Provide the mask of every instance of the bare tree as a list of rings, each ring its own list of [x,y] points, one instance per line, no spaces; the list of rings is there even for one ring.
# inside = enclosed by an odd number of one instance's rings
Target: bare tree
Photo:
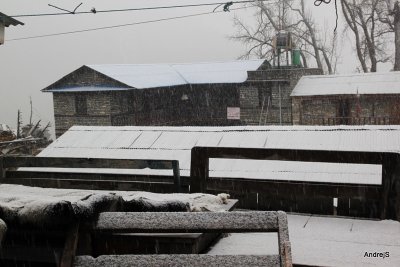
[[[329,73],[334,73],[334,67],[332,62],[335,52],[334,46],[337,39],[331,38],[328,40],[327,36],[321,35],[321,29],[317,28],[311,13],[307,9],[304,1],[283,0],[275,3],[256,2],[251,4],[257,7],[256,16],[256,26],[254,27],[245,24],[239,19],[235,17],[234,22],[238,32],[232,39],[240,41],[248,45],[247,51],[242,57],[248,57],[251,55],[255,55],[260,58],[272,59],[273,55],[273,39],[277,32],[284,30],[290,32],[296,45],[300,50],[303,64],[306,68],[311,60],[319,68],[325,70]]]
[[[388,3],[392,0],[342,0],[342,9],[344,17],[348,27],[354,35],[355,43],[355,49],[357,53],[357,57],[361,65],[363,72],[376,72],[378,63],[384,63],[389,61],[391,57],[390,53],[388,53],[386,35],[391,32],[391,22],[388,18]]]
[[[393,16],[393,21],[391,21],[388,17],[385,21],[393,32],[394,32],[395,48],[395,55],[394,66],[393,70],[398,71],[400,71],[400,5],[398,1],[394,4],[392,11],[388,14]],[[389,8],[390,10],[391,6],[389,3]],[[390,2],[392,1],[388,0],[386,1]]]

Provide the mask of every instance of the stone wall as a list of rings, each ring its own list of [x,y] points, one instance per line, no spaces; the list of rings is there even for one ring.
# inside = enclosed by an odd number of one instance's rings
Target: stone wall
[[[111,100],[110,93],[106,92],[85,92],[75,93],[68,92],[70,93],[53,93],[54,112],[55,120],[56,137],[60,136],[64,132],[74,125],[88,125],[92,126],[103,125],[111,125],[110,113],[111,109]],[[87,114],[77,114],[76,99],[77,96],[86,96]]]
[[[188,85],[143,89],[115,90],[92,92],[75,92],[53,93],[55,118],[56,135],[59,136],[73,125],[137,125],[210,126],[292,124],[292,105],[290,94],[297,82],[303,75],[320,74],[321,70],[295,68],[293,69],[270,69],[248,72],[248,81],[238,84],[208,84]],[[47,88],[51,89],[86,86],[96,87],[123,87],[123,85],[86,67],[82,67]],[[227,108],[240,108],[240,118],[227,118]],[[85,103],[84,112],[76,107],[77,103]]]
[[[292,101],[293,121],[293,125],[310,125],[359,124],[400,124],[400,95],[363,95],[359,96],[355,95],[326,95],[324,96],[315,96],[293,97]]]
[[[240,98],[241,116],[242,124],[249,125],[288,125],[292,124],[292,102],[290,94],[300,78],[305,75],[318,75],[323,73],[318,69],[290,68],[272,68],[259,71],[252,71],[248,73],[248,79],[244,86],[240,87]]]

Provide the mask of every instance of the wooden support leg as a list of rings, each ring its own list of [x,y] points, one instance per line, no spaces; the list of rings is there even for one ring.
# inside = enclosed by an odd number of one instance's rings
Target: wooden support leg
[[[278,224],[278,233],[279,249],[281,260],[281,266],[284,267],[292,267],[291,249],[291,245],[289,239],[288,224],[286,212],[278,211],[278,218],[277,216]]]
[[[79,234],[79,224],[74,224],[68,232],[62,256],[61,258],[60,267],[72,267],[74,258],[75,256],[77,246]]]
[[[177,193],[181,193],[182,190],[181,185],[180,171],[179,166],[179,161],[174,161],[172,162],[173,170],[174,180],[175,192]]]

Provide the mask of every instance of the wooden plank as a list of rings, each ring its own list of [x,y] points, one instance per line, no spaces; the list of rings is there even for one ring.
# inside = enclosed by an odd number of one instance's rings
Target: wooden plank
[[[137,191],[146,191],[158,193],[175,193],[175,186],[171,183],[159,183],[128,181],[117,181],[111,180],[107,181],[91,180],[70,180],[66,179],[36,178],[4,178],[0,179],[0,183],[15,184],[40,187],[51,188],[78,189],[103,190],[130,191],[136,190]]]
[[[79,234],[79,224],[75,224],[77,225],[72,226],[70,230],[67,232],[67,236],[64,248],[61,259],[60,266],[61,267],[72,267],[74,258],[75,257]]]
[[[280,259],[279,255],[218,255],[196,254],[182,254],[164,255],[161,254],[157,255],[103,255],[96,258],[88,256],[79,256],[75,258],[74,266],[79,267],[106,266],[118,266],[122,267],[139,266],[188,266],[199,267],[222,266],[280,266]]]
[[[23,170],[13,171],[8,170],[6,173],[6,177],[13,178],[42,178],[75,179],[98,180],[115,180],[128,181],[163,182],[173,182],[172,176],[162,175],[155,175],[123,174],[101,173],[91,173],[69,172],[61,172],[27,171]],[[185,190],[190,184],[190,177],[180,176],[180,180],[182,189]]]
[[[258,212],[196,212],[192,213],[184,212],[176,212],[172,213],[166,212],[145,212],[141,213],[121,212],[105,212],[100,214],[93,229],[104,232],[128,232],[133,233],[137,232],[162,233],[177,233],[220,232],[269,232],[278,230],[278,225],[277,212],[269,211],[262,211]]]
[[[219,233],[165,233],[138,233],[134,234],[130,233],[104,233],[96,231],[92,234],[93,240],[93,254],[89,253],[82,253],[78,255],[91,255],[95,256],[109,254],[147,254],[151,253],[164,254],[197,254],[206,250],[220,235]],[[226,211],[231,211],[238,202],[236,199],[228,199],[227,204],[220,206]]]
[[[6,171],[6,178],[24,178],[28,179],[33,178],[48,178],[57,179],[80,180],[107,180],[131,181],[150,182],[155,182],[174,183],[173,178],[170,176],[136,175],[122,174],[115,174],[93,173],[86,173],[64,172],[46,172],[38,171],[40,172],[30,171]]]
[[[291,249],[291,245],[289,239],[287,216],[285,212],[279,211],[278,212],[277,220],[278,222],[278,237],[279,249],[281,260],[281,266],[283,266],[287,267],[292,266]]]
[[[398,153],[382,152],[366,152],[344,151],[322,150],[312,150],[290,149],[275,149],[253,148],[214,147],[195,147],[191,150],[196,152],[192,156],[204,158],[220,158],[243,159],[256,159],[288,161],[320,162],[344,163],[363,164],[382,164],[383,162],[384,155],[390,155],[397,157]]]
[[[173,165],[172,164],[173,160],[151,160],[129,159],[113,159],[91,158],[85,158],[41,157],[4,157],[4,168],[17,167],[45,167],[52,168],[50,167],[65,168],[108,168],[131,169],[142,169],[146,168],[155,169],[172,169]]]
[[[281,181],[238,178],[230,179],[232,178],[212,178],[207,181],[207,190],[219,191],[222,192],[232,190],[232,188],[240,188],[240,192],[257,192],[272,196],[284,196],[292,194],[295,195],[303,195],[319,197],[344,197],[346,196],[351,197],[357,195],[361,195],[366,198],[377,199],[381,198],[381,185],[369,185],[347,184],[331,183],[309,182],[303,182]]]

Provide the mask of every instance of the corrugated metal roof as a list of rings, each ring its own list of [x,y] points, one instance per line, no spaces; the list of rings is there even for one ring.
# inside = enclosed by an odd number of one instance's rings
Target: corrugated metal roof
[[[97,91],[124,90],[135,88],[140,89],[163,87],[191,84],[204,84],[227,83],[244,83],[247,79],[247,71],[253,71],[258,69],[265,60],[240,60],[238,61],[204,63],[172,64],[119,64],[97,65],[85,65],[88,67],[126,85],[126,88],[94,87],[75,87],[48,89],[44,91],[51,92]]]
[[[190,176],[190,159],[192,147],[197,146],[267,148],[298,149],[358,151],[400,152],[400,126],[250,126],[228,127],[180,127],[106,126],[102,127],[94,126],[74,126],[39,154],[39,156],[60,157],[128,158],[133,159],[175,159],[180,160],[181,176]],[[211,159],[210,164],[210,177],[245,177],[257,179],[264,178],[282,180],[319,181],[332,182],[381,184],[381,166],[348,164],[289,162],[217,159]],[[117,172],[144,174],[170,174],[170,171],[150,170],[126,170]]]
[[[301,96],[324,95],[362,94],[400,94],[400,71],[395,72],[381,73],[366,73],[358,74],[336,75],[322,75],[304,76],[301,78],[292,92],[291,96]]]

